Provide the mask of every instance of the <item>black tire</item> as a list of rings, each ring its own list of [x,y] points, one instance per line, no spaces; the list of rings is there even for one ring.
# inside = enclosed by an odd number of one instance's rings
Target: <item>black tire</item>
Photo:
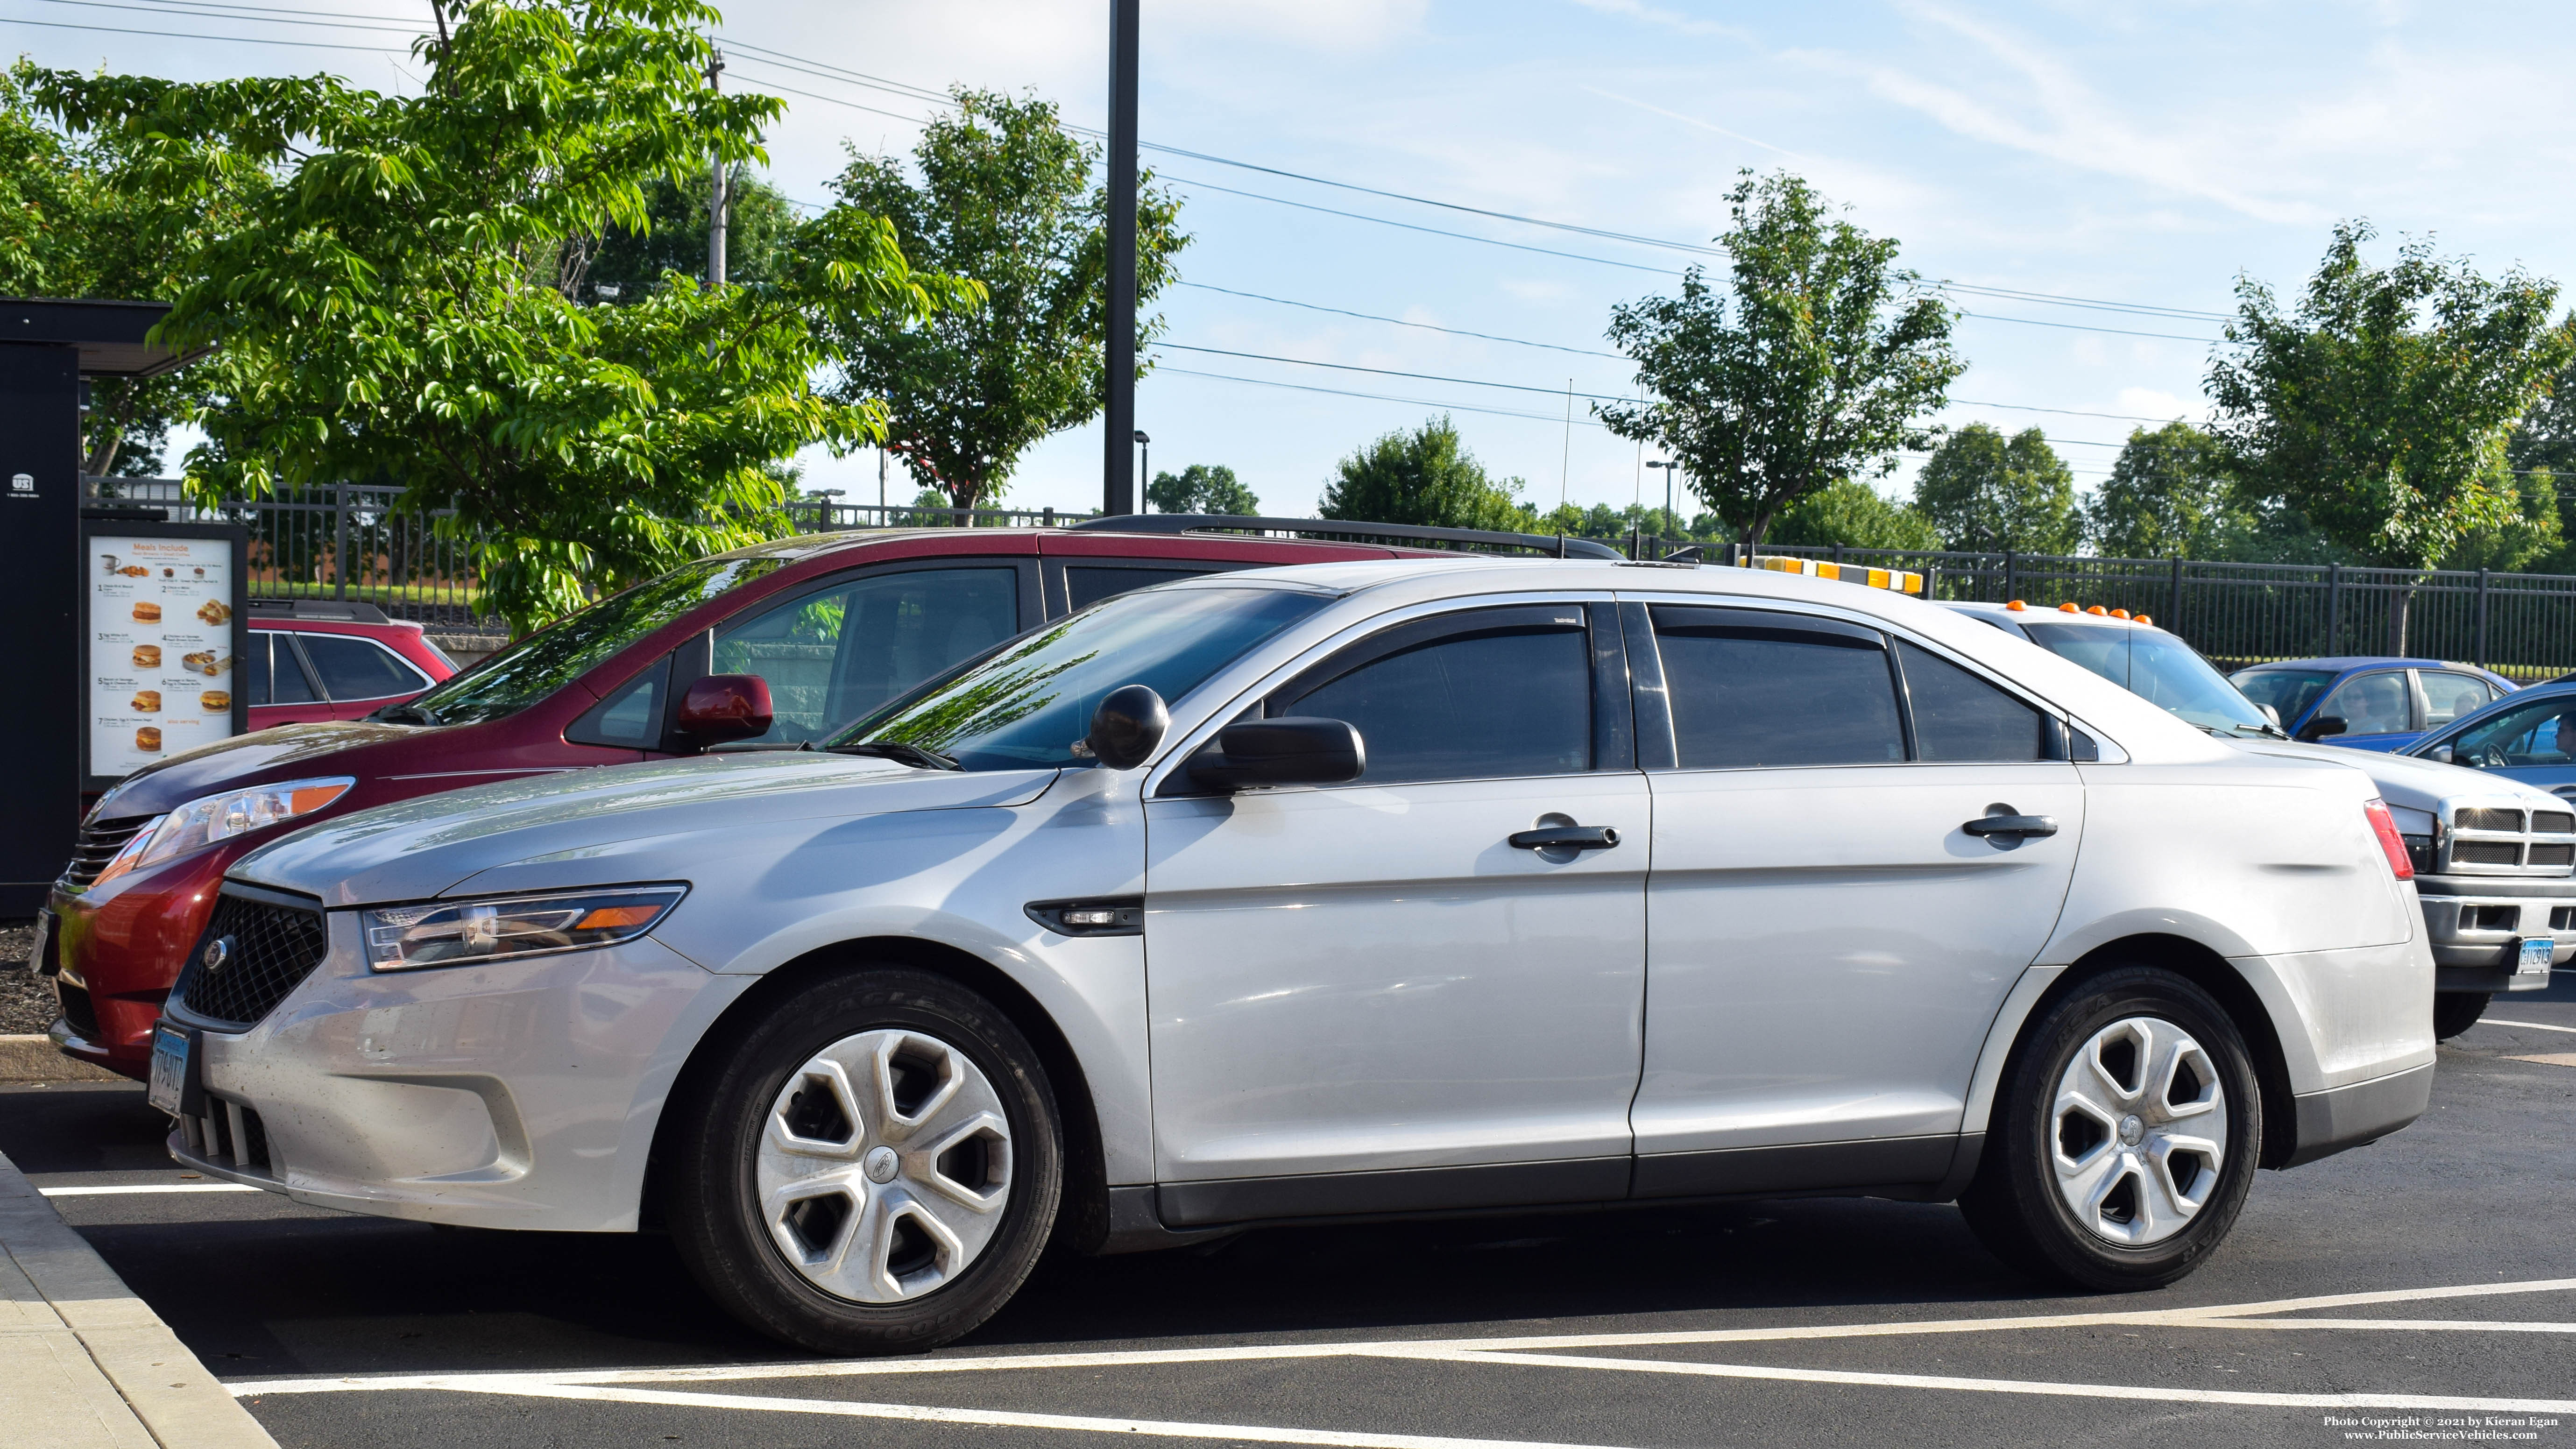
[[[2436,1040],[2447,1040],[2458,1036],[2479,1022],[2492,999],[2492,993],[2472,992],[2437,992],[2433,999],[2433,1029]]]
[[[2004,1073],[1977,1175],[1959,1205],[1980,1241],[2006,1263],[2034,1277],[2095,1291],[2135,1291],[2163,1286],[2190,1274],[2223,1241],[2239,1214],[2262,1151],[2260,1086],[2243,1039],[2223,1009],[2203,990],[2176,974],[2153,967],[2124,965],[2085,981],[2028,1025]],[[2109,1027],[2134,1018],[2150,1018],[2182,1029],[2200,1045],[2222,1096],[2226,1136],[2216,1177],[2182,1227],[2160,1241],[2132,1244],[2114,1241],[2081,1220],[2058,1189],[2057,1150],[2067,1131],[2055,1117],[2056,1091],[2078,1054]],[[2130,1192],[2146,1192],[2156,1190],[2142,1178]]]
[[[746,1324],[785,1342],[828,1354],[861,1355],[927,1351],[974,1330],[1009,1300],[1038,1261],[1053,1228],[1063,1183],[1062,1128],[1052,1089],[1037,1054],[1005,1014],[982,996],[944,977],[910,968],[885,968],[816,978],[767,1003],[766,1010],[710,1039],[666,1141],[664,1219],[683,1259],[706,1292]],[[878,1031],[921,1033],[964,1054],[998,1098],[1009,1132],[1001,1221],[971,1260],[935,1287],[903,1301],[872,1303],[828,1293],[789,1260],[760,1211],[757,1174],[770,1112],[793,1076],[819,1053],[853,1036]]]

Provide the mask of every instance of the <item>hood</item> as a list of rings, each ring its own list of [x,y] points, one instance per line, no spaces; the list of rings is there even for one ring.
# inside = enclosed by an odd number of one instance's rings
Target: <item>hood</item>
[[[100,805],[102,818],[155,815],[209,794],[250,785],[317,774],[372,774],[383,751],[371,748],[418,741],[431,733],[466,726],[420,727],[361,721],[279,725],[218,741],[146,766],[114,787]]]
[[[2372,779],[2381,797],[2395,812],[2402,833],[2430,834],[2433,820],[2442,816],[2445,804],[2487,804],[2527,810],[2539,807],[2566,810],[2567,802],[2522,782],[2455,765],[2408,756],[2350,748],[2269,739],[2237,742],[2239,748],[2252,753],[2281,757],[2328,760],[2360,770]]]
[[[330,907],[435,898],[480,875],[474,890],[535,889],[647,879],[684,879],[715,838],[786,822],[1020,804],[1041,795],[1059,772],[1053,769],[967,773],[916,769],[887,760],[806,752],[758,752],[598,768],[491,784],[404,801],[325,821],[260,847],[232,866],[229,878],[319,897]]]

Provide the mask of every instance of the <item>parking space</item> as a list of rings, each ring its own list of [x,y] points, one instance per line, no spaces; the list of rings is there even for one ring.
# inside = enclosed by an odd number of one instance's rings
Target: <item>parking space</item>
[[[659,1238],[460,1232],[330,1213],[184,1176],[159,1149],[159,1120],[122,1084],[16,1088],[0,1099],[0,1145],[286,1446],[761,1444],[1065,1444],[1097,1432],[1239,1442],[1421,1447],[1488,1443],[1597,1445],[2122,1443],[2565,1442],[2576,1415],[2576,1250],[2563,1207],[2576,1197],[2576,973],[2546,994],[2500,999],[2487,1022],[2445,1048],[2432,1113],[2385,1143],[2257,1183],[2242,1224],[2214,1262],[2172,1290],[2119,1298],[2054,1297],[1999,1269],[1947,1206],[1836,1200],[1757,1202],[1712,1208],[1265,1231],[1179,1253],[1049,1262],[1004,1313],[967,1341],[928,1358],[851,1362],[804,1360],[740,1329],[697,1293]]]

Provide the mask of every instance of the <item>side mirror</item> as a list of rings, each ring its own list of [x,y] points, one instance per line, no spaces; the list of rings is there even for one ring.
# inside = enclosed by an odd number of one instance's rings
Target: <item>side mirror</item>
[[[2302,740],[2313,742],[2329,736],[2344,734],[2347,730],[2347,721],[2340,716],[2318,716],[2311,719],[2299,735]]]
[[[1366,767],[1364,742],[1355,727],[1344,721],[1311,716],[1241,721],[1222,730],[1212,745],[1193,758],[1187,770],[1192,782],[1204,787],[1228,792],[1257,786],[1345,783],[1362,777]]]
[[[758,675],[720,674],[705,676],[691,684],[681,700],[676,719],[676,731],[701,747],[758,736],[770,730],[775,716],[768,683]]]
[[[1144,684],[1131,684],[1111,691],[1097,706],[1084,744],[1101,764],[1116,769],[1128,769],[1144,762],[1161,742],[1169,727],[1169,715],[1164,702],[1154,690]]]
[[[2426,757],[2442,763],[2455,763],[2453,747],[2449,744],[2443,743],[2432,747],[2426,751]]]
[[[2273,728],[2286,733],[2286,728],[2277,709],[2273,705],[2263,704],[2256,707]]]

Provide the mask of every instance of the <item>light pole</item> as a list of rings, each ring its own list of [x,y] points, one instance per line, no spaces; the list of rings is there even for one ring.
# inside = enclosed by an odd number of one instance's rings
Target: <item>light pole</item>
[[[1677,461],[1666,460],[1662,461],[1647,461],[1644,467],[1664,470],[1667,486],[1665,511],[1668,523],[1673,520],[1674,484],[1678,470],[1682,465]]]
[[[1137,305],[1137,109],[1139,0],[1110,0],[1109,132],[1105,158],[1108,196],[1106,278],[1104,513],[1112,516],[1136,512],[1137,488],[1116,439],[1134,428],[1135,324]]]
[[[1142,430],[1134,430],[1133,440],[1139,447],[1140,459],[1136,492],[1138,503],[1136,511],[1141,514],[1150,511],[1150,499],[1149,492],[1152,476],[1150,470],[1150,436]]]

